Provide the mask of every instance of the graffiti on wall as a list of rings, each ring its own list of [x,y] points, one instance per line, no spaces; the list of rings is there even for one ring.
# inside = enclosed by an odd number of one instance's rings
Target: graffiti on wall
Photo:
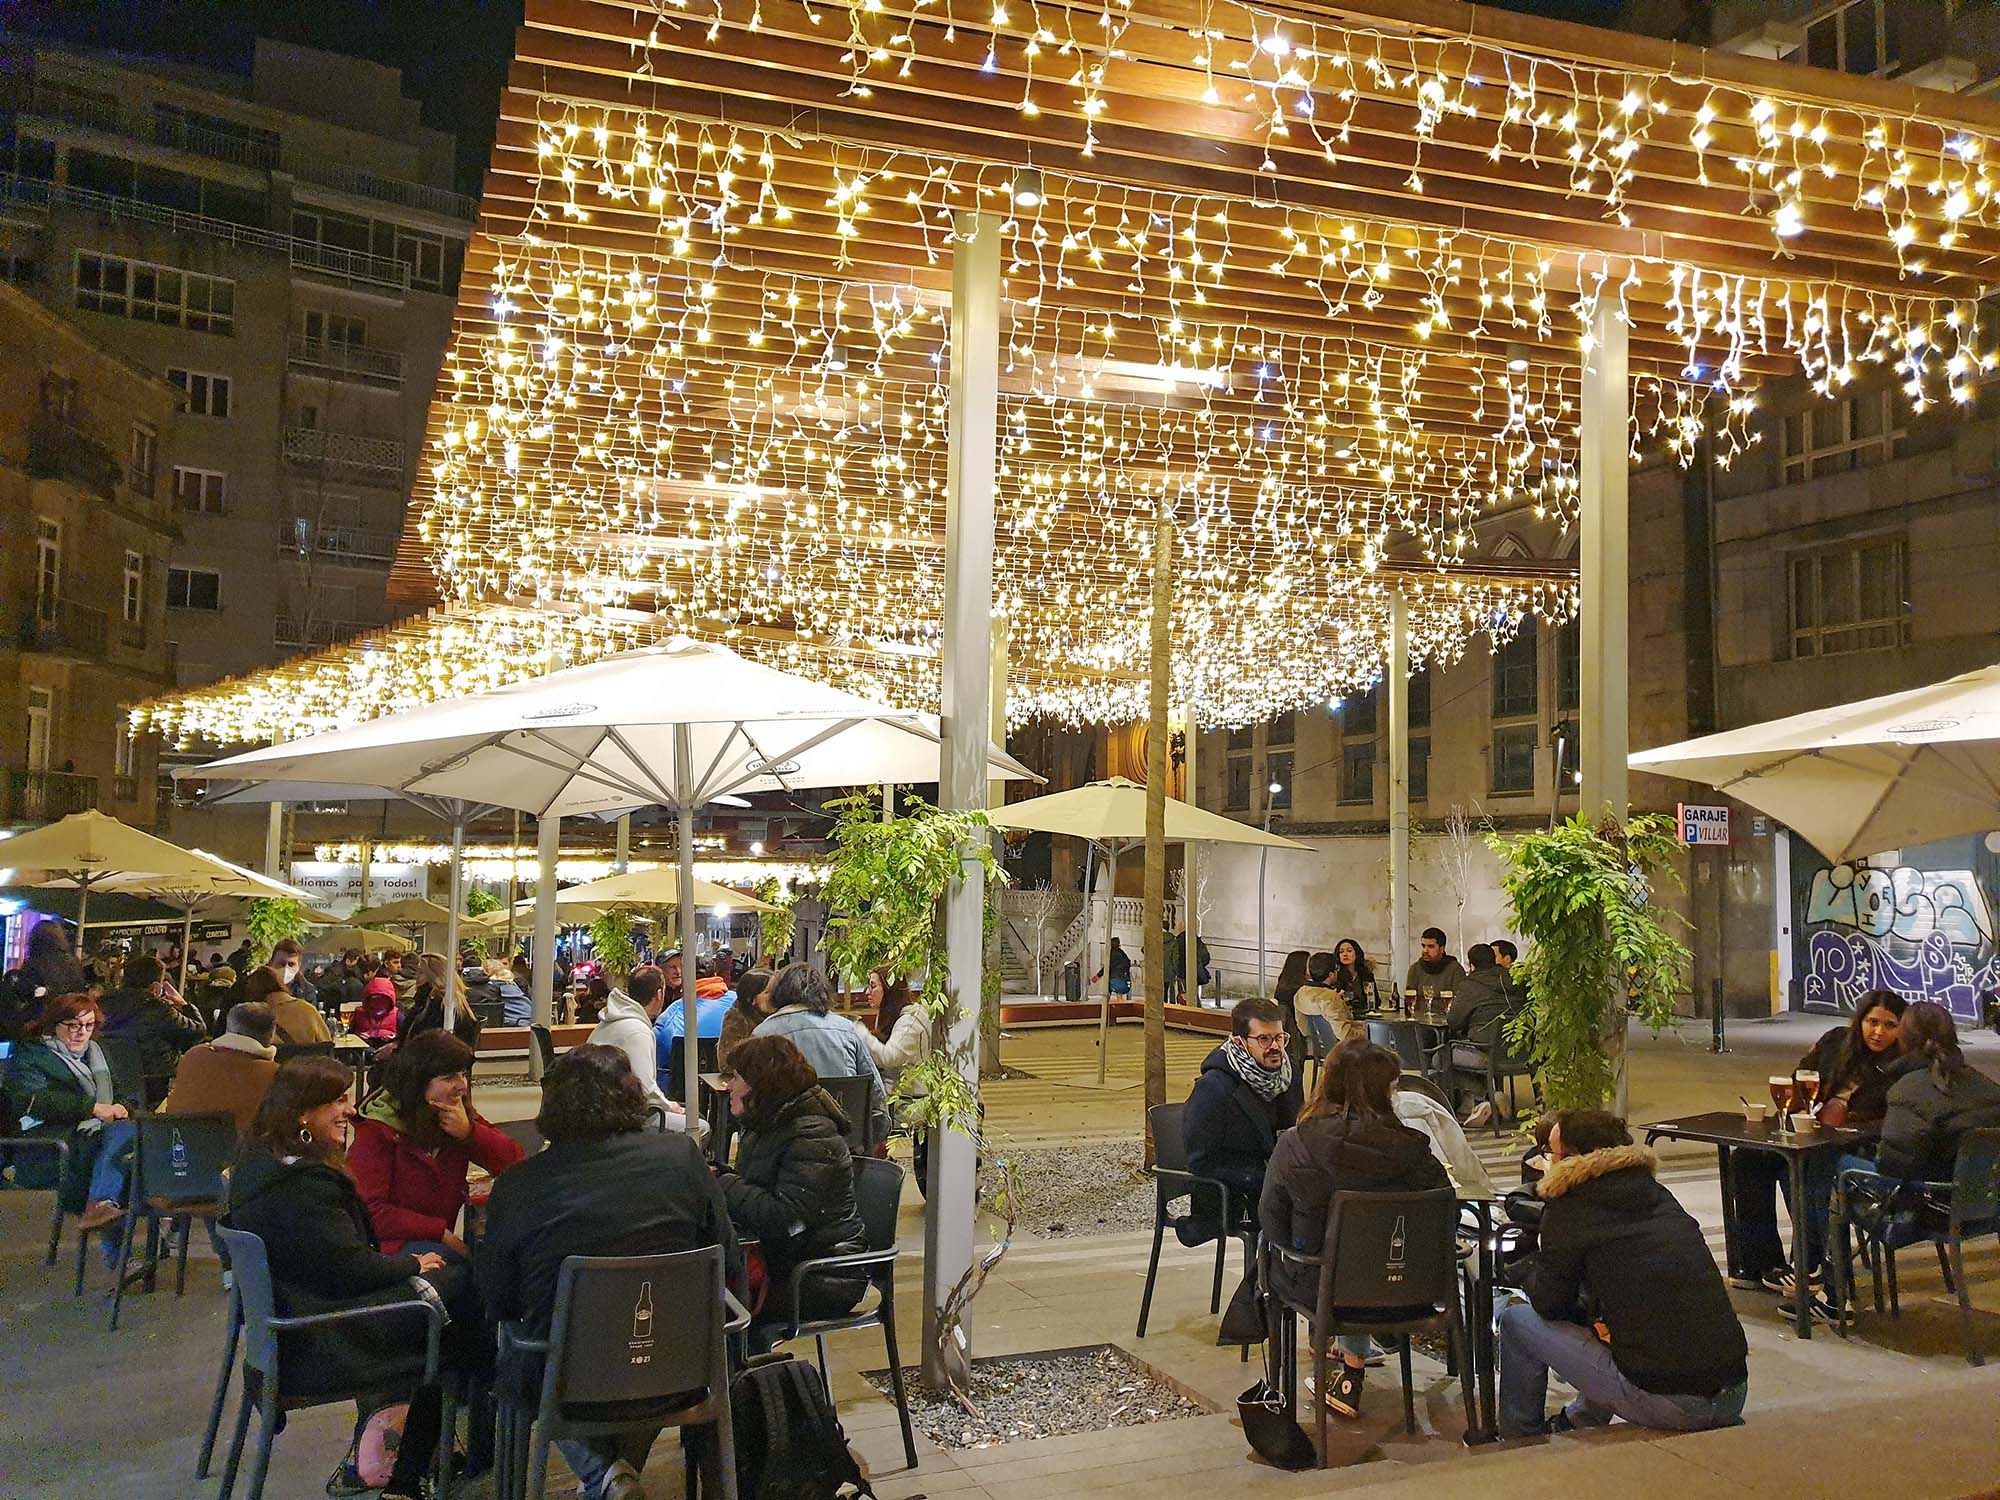
[[[1805,919],[1809,929],[1805,997],[1807,1004],[1850,1012],[1864,993],[1879,987],[1946,1006],[1956,1016],[1973,1020],[1981,1014],[1981,995],[2000,988],[2000,953],[1995,952],[1992,912],[1974,872],[1969,869],[1922,869],[1904,864],[1886,869],[1842,863],[1813,876]]]

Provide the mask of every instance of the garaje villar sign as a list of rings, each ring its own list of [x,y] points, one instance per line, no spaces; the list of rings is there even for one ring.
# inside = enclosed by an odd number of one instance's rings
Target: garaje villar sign
[[[1729,810],[1726,806],[1701,805],[1681,803],[1678,807],[1678,819],[1681,843],[1688,846],[1726,846],[1730,843]]]

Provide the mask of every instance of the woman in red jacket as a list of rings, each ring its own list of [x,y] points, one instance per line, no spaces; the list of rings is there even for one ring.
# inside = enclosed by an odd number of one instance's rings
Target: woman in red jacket
[[[463,1260],[468,1253],[454,1226],[466,1201],[468,1168],[474,1162],[495,1176],[523,1158],[522,1147],[476,1114],[470,1100],[471,1049],[450,1032],[429,1031],[403,1042],[385,1068],[383,1090],[357,1120],[347,1162],[385,1253],[419,1253],[432,1249]]]

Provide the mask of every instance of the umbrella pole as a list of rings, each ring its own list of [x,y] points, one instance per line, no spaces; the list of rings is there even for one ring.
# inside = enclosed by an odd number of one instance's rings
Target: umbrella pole
[[[1115,893],[1120,850],[1116,840],[1107,843],[1108,863],[1108,890],[1105,903],[1105,941],[1101,954],[1103,978],[1100,1007],[1098,1086],[1106,1085],[1108,1068],[1108,1040],[1111,1010],[1111,973],[1110,954],[1115,922]]]
[[[691,734],[686,722],[673,726],[674,788],[680,799],[677,805],[679,840],[679,905],[683,986],[683,1104],[689,1114],[690,1131],[700,1111],[696,976],[697,912],[694,897],[694,849]]]
[[[184,997],[187,979],[188,953],[191,943],[192,915],[193,905],[189,904],[184,910],[183,939],[181,945],[181,962],[176,988]]]
[[[446,946],[447,980],[445,986],[443,1028],[448,1034],[454,1027],[458,984],[452,983],[459,975],[458,942],[462,876],[462,852],[464,832],[464,818],[462,808],[452,821],[451,861],[448,880],[449,910],[446,926]]]
[[[79,872],[78,884],[79,894],[77,929],[77,956],[80,963],[85,961],[86,948],[85,931],[86,927],[88,892],[90,885],[90,878],[87,872]]]

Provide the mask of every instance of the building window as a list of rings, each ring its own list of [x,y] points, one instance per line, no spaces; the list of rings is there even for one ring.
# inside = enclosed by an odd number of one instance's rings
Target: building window
[[[412,286],[440,291],[443,286],[443,238],[439,236],[396,226],[394,230],[393,258],[410,268]]]
[[[0,253],[0,278],[19,286],[31,286],[39,279],[39,264],[33,258],[10,252]]]
[[[1254,729],[1250,726],[1230,728],[1227,733],[1227,743],[1226,748],[1230,751],[1248,751],[1254,746]]]
[[[1781,427],[1782,481],[1788,483],[1856,469],[1896,457],[1906,432],[1896,423],[1892,392],[1883,390],[1822,403],[1784,418]]]
[[[1904,589],[1905,549],[1901,538],[1877,538],[1863,543],[1794,557],[1791,563],[1792,641],[1794,658],[1826,656],[1898,646],[1908,642],[1908,612]]]
[[[1492,715],[1496,720],[1537,714],[1538,709],[1538,675],[1536,618],[1531,615],[1522,619],[1514,637],[1493,651]]]
[[[302,313],[302,328],[304,336],[309,342],[362,348],[367,342],[366,322],[358,317],[309,308]]]
[[[1341,700],[1337,712],[1343,736],[1370,736],[1377,732],[1378,716],[1377,689],[1371,688],[1347,696]]]
[[[1558,664],[1558,711],[1576,711],[1580,705],[1580,668],[1581,630],[1580,617],[1573,617],[1559,628],[1557,642]]]
[[[27,716],[26,767],[29,771],[47,771],[51,757],[54,705],[52,689],[30,686],[27,691]]]
[[[218,471],[176,466],[174,470],[174,498],[177,509],[208,515],[223,515],[226,507],[226,475]]]
[[[1429,742],[1427,738],[1411,739],[1409,747],[1409,801],[1420,802],[1427,799],[1428,787],[1428,764]]]
[[[1374,799],[1373,776],[1375,761],[1375,743],[1371,740],[1355,744],[1346,744],[1342,746],[1340,799],[1342,803],[1372,803]]]
[[[220,574],[211,570],[170,568],[168,575],[167,604],[169,608],[213,612],[220,610]]]
[[[39,621],[46,624],[54,620],[60,595],[62,555],[62,529],[59,521],[38,516],[36,522],[37,561],[36,572],[36,614]]]
[[[130,624],[142,623],[144,615],[144,576],[145,560],[139,552],[126,551],[124,560],[121,617],[124,622]]]
[[[1288,810],[1292,805],[1292,787],[1294,756],[1290,750],[1269,753],[1266,759],[1268,808],[1276,810]],[[1268,790],[1272,786],[1277,787],[1276,791]]]
[[[128,486],[150,497],[154,489],[157,454],[157,433],[151,425],[135,423],[131,431],[127,476]]]
[[[1295,739],[1295,713],[1288,711],[1275,717],[1267,727],[1266,738],[1267,746],[1287,746],[1293,744]]]
[[[1837,4],[1822,5],[1807,23],[1803,57],[1796,50],[1790,57],[1813,66],[1856,75],[1883,76],[1898,65],[1893,48],[1894,34],[1887,24],[1887,0],[1841,0]]]
[[[136,774],[136,746],[130,727],[122,723],[114,734],[114,776],[122,780],[133,778]]]
[[[1432,672],[1427,667],[1409,677],[1409,724],[1414,727],[1427,727],[1431,724],[1432,701]]]
[[[225,419],[231,415],[231,379],[224,375],[169,367],[166,378],[183,393],[181,408],[187,415]]]
[[[233,281],[111,255],[80,251],[76,255],[74,284],[78,309],[223,335],[233,334]]]
[[[1491,790],[1495,795],[1531,793],[1535,790],[1535,757],[1538,729],[1535,724],[1497,727],[1494,731],[1492,745]]]
[[[1229,757],[1226,765],[1225,808],[1234,811],[1247,811],[1250,805],[1251,759],[1246,753]]]

